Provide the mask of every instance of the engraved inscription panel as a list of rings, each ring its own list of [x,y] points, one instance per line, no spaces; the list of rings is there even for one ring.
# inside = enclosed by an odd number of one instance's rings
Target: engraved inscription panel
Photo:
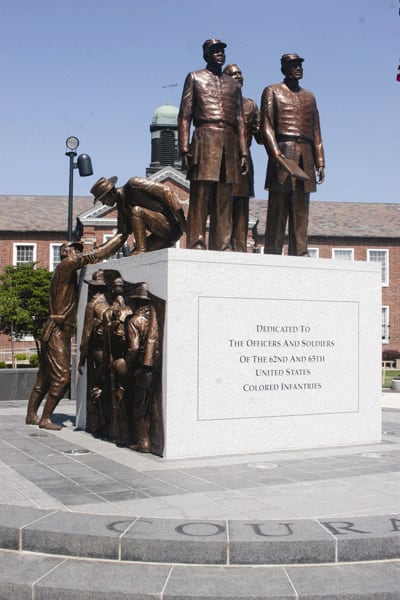
[[[330,302],[307,300],[255,299],[243,298],[199,297],[198,364],[198,420],[257,418],[261,417],[350,412],[358,411],[359,375],[358,355],[359,335],[358,302]]]

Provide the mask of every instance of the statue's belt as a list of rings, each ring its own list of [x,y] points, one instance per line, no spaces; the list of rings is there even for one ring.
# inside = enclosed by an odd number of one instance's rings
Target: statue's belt
[[[282,142],[291,141],[298,143],[302,143],[311,144],[312,140],[303,136],[288,135],[282,134],[278,134],[277,139],[278,142]]]
[[[213,121],[201,121],[196,124],[196,127],[200,127],[219,128],[223,128],[235,130],[235,128],[233,124],[226,122],[222,120],[217,120]]]

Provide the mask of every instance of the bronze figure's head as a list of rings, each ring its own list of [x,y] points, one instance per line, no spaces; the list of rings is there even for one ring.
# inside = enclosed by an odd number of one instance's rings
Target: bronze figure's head
[[[242,72],[239,66],[233,63],[231,63],[226,66],[223,71],[226,74],[237,80],[240,86],[242,87],[244,81],[243,77]]]
[[[88,280],[84,279],[85,283],[86,283],[92,286],[99,287],[107,287],[107,285],[104,279],[104,271],[103,269],[99,269],[92,274],[92,279]]]
[[[291,79],[300,80],[303,76],[303,69],[302,64],[305,59],[294,53],[290,53],[282,55],[281,60],[281,71],[287,78]]]
[[[96,201],[100,201],[104,204],[111,206],[115,203],[115,185],[118,179],[118,178],[114,176],[108,179],[104,177],[100,178],[92,187],[89,192],[94,195],[94,204]]]
[[[219,39],[213,38],[206,40],[203,44],[203,57],[207,64],[214,66],[222,67],[225,61],[225,49],[227,45]]]
[[[62,244],[60,248],[60,256],[61,260],[70,254],[71,252],[76,253],[76,252],[80,253],[83,251],[84,247],[82,243],[78,242],[69,242]]]

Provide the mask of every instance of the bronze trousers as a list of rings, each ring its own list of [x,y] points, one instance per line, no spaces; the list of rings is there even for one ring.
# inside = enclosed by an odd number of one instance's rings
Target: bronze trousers
[[[187,223],[187,248],[206,248],[206,226],[208,214],[210,218],[209,242],[208,246],[210,250],[217,250],[222,251],[231,249],[230,243],[232,231],[232,184],[221,183],[210,181],[191,181],[190,202]]]
[[[286,224],[288,220],[289,240],[288,254],[295,256],[302,256],[307,254],[307,236],[310,193],[300,190],[286,192],[270,191],[269,194],[267,220],[265,238],[264,253],[269,254],[282,254],[285,237]]]
[[[231,242],[232,250],[236,252],[247,252],[247,238],[248,232],[249,210],[249,198],[243,197],[237,197],[233,196],[232,215],[232,231]]]

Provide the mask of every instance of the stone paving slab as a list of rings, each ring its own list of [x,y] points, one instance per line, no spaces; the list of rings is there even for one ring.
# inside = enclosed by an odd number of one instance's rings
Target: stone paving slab
[[[59,432],[47,432],[24,424],[25,403],[0,403],[0,462],[3,487],[10,492],[0,497],[0,548],[11,549],[21,548],[31,552],[129,561],[221,565],[260,565],[341,562],[400,558],[400,409],[384,410],[383,443],[364,446],[314,449],[232,457],[215,457],[170,461],[121,449],[72,428],[74,404],[64,400],[61,409],[68,425]],[[41,507],[59,510],[34,512]]]

